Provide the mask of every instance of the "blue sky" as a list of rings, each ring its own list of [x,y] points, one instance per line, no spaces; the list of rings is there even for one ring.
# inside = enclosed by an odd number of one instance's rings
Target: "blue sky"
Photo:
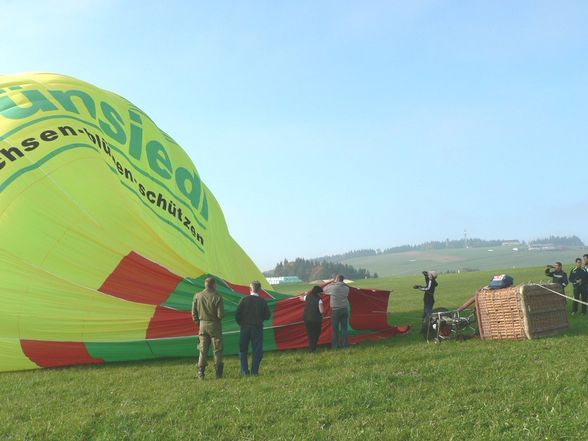
[[[232,234],[263,270],[284,258],[320,256],[360,248],[377,248],[462,236],[465,228],[471,237],[531,239],[550,234],[577,234],[587,243],[588,194],[585,187],[588,175],[588,2],[578,1],[470,1],[361,1],[238,2],[73,0],[49,1],[2,0],[1,12],[8,26],[0,40],[0,73],[40,71],[69,74],[120,94],[141,107],[190,154],[203,179],[221,203]]]

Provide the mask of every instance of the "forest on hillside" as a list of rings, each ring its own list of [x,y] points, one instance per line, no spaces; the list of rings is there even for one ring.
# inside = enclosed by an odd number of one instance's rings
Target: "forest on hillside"
[[[371,274],[365,269],[357,269],[350,265],[322,260],[310,260],[298,258],[292,261],[285,260],[277,264],[273,271],[270,272],[273,277],[287,276],[297,276],[302,280],[306,282],[311,282],[317,280],[323,280],[330,279],[337,274],[341,274],[348,279],[378,278],[378,273]]]
[[[447,249],[473,248],[484,247],[495,247],[500,246],[504,243],[519,243],[523,246],[527,245],[526,241],[522,241],[515,239],[502,239],[486,240],[478,238],[463,238],[452,240],[448,239],[441,241],[431,241],[425,242],[415,245],[404,245],[382,249],[364,249],[354,250],[340,254],[323,256],[315,259],[320,261],[324,260],[334,262],[340,262],[348,259],[360,257],[373,256],[381,254],[391,254],[412,251]],[[528,242],[528,245],[541,244],[551,244],[557,247],[584,247],[583,241],[577,235],[567,236],[553,236],[535,239]]]

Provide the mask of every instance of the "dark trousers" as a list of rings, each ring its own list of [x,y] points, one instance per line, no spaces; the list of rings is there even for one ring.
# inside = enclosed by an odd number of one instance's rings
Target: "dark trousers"
[[[432,313],[435,301],[434,294],[429,292],[425,292],[423,298],[424,305],[423,314],[423,319],[425,318]]]
[[[339,347],[348,347],[349,344],[348,339],[348,322],[349,314],[347,308],[339,308],[335,309],[332,309],[331,315],[332,325],[332,339],[331,346],[334,350]],[[341,335],[341,342],[340,339],[340,333]]]
[[[433,309],[434,303],[424,303],[423,318],[425,318],[432,313]]]
[[[574,299],[584,301],[582,302],[587,302],[588,296],[588,288],[581,285],[577,285],[573,284],[573,291]],[[577,312],[579,303],[573,301],[572,308],[572,312]],[[582,313],[586,315],[587,309],[587,305],[582,304]]]
[[[245,375],[249,375],[250,372],[248,362],[248,353],[249,345],[251,342],[252,350],[252,364],[251,373],[254,375],[258,375],[260,363],[263,357],[263,325],[243,325],[240,329],[240,356],[241,374]]]
[[[322,328],[322,321],[305,321],[305,325],[308,337],[309,351],[313,353],[316,349],[321,332]]]

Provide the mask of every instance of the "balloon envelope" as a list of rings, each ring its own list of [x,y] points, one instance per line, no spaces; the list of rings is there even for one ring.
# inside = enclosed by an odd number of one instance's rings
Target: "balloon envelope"
[[[233,313],[241,297],[248,294],[248,282],[257,279],[269,288],[260,271],[230,235],[220,205],[203,182],[188,155],[140,109],[122,97],[70,77],[51,74],[0,76],[0,281],[0,371],[114,361],[196,355],[196,328],[189,313],[194,293],[203,289],[203,281],[209,274],[217,277],[227,312],[223,325],[226,353],[237,353],[238,330]],[[264,290],[274,315],[265,335],[267,349],[282,349],[305,346],[305,337],[301,322],[301,300]],[[367,298],[385,314],[388,292],[372,293],[359,291],[355,309],[357,336],[362,339],[398,332],[380,319],[376,326],[366,309],[362,319],[357,315]],[[378,331],[365,334],[361,327]]]

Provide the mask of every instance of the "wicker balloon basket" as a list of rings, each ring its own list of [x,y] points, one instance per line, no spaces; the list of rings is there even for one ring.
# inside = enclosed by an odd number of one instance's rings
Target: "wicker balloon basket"
[[[476,306],[481,339],[531,339],[554,336],[565,333],[570,328],[566,308],[566,299],[537,285],[529,284],[500,289],[480,289],[476,295]],[[555,291],[562,293],[560,285],[543,285]]]

